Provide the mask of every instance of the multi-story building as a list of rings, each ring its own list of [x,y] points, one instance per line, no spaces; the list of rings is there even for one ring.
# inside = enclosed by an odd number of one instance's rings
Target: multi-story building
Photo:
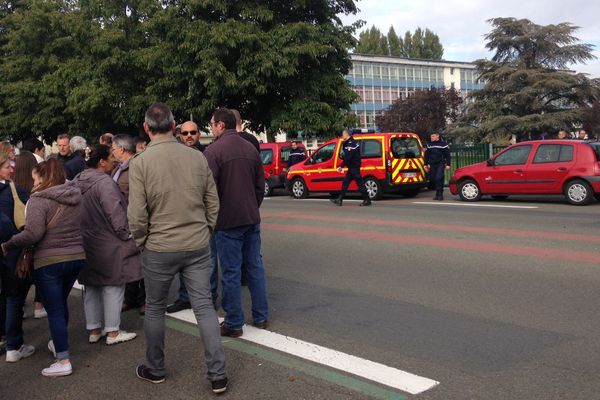
[[[483,88],[483,84],[477,82],[476,68],[474,64],[463,62],[423,60],[383,56],[376,56],[352,54],[352,68],[346,78],[360,97],[360,102],[351,105],[352,111],[356,113],[359,118],[359,127],[369,129],[376,128],[375,118],[385,110],[396,100],[400,98],[405,99],[416,90],[432,88],[449,88],[453,87],[465,97],[472,90]]]

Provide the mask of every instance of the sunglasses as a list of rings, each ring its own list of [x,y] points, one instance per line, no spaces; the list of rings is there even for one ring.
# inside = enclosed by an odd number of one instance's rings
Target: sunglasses
[[[180,135],[183,136],[193,135],[197,135],[198,133],[198,131],[197,130],[193,130],[191,131],[181,131]]]

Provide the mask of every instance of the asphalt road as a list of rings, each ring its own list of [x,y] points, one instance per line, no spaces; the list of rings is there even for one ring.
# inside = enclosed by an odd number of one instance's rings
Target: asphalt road
[[[507,399],[600,399],[600,320],[596,317],[600,296],[600,204],[578,207],[568,205],[560,198],[511,198],[506,201],[483,201],[472,207],[449,196],[444,203],[433,202],[431,192],[424,192],[416,198],[392,197],[363,209],[356,200],[337,207],[328,202],[326,195],[298,201],[282,195],[266,199],[262,208],[262,251],[267,271],[272,331],[439,381],[439,386],[415,396],[237,339],[225,341],[231,386],[224,398],[233,399]],[[186,324],[171,322],[167,340],[168,381],[159,386],[136,380],[133,368],[144,356],[143,336],[133,342],[112,347],[86,344],[80,296],[73,294],[71,330],[75,373],[69,378],[47,379],[38,372],[52,360],[44,347],[48,337],[45,321],[27,319],[25,327],[28,340],[41,348],[36,355],[13,365],[0,363],[0,394],[7,399],[207,398],[212,396],[205,381],[201,344]],[[142,319],[130,311],[124,315],[124,327],[142,333]]]

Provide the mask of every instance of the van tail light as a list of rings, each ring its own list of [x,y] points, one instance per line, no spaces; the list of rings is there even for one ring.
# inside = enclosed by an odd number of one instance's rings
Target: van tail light
[[[594,175],[600,175],[600,162],[596,162],[594,165]]]

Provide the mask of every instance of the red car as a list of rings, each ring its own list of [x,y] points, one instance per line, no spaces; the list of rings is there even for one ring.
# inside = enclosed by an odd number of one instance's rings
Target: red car
[[[510,146],[496,155],[488,161],[457,169],[450,180],[450,191],[464,201],[479,201],[483,195],[490,195],[494,198],[505,199],[510,195],[533,194],[564,194],[570,204],[584,205],[590,202],[594,197],[599,198],[600,188],[600,143],[570,140],[545,140],[523,142]]]
[[[284,188],[285,186],[288,162],[290,151],[292,147],[292,142],[274,142],[270,143],[260,143],[260,156],[263,164],[265,180],[265,196],[270,196],[274,188]],[[298,147],[305,151],[306,155],[306,149],[304,145],[300,143]]]

